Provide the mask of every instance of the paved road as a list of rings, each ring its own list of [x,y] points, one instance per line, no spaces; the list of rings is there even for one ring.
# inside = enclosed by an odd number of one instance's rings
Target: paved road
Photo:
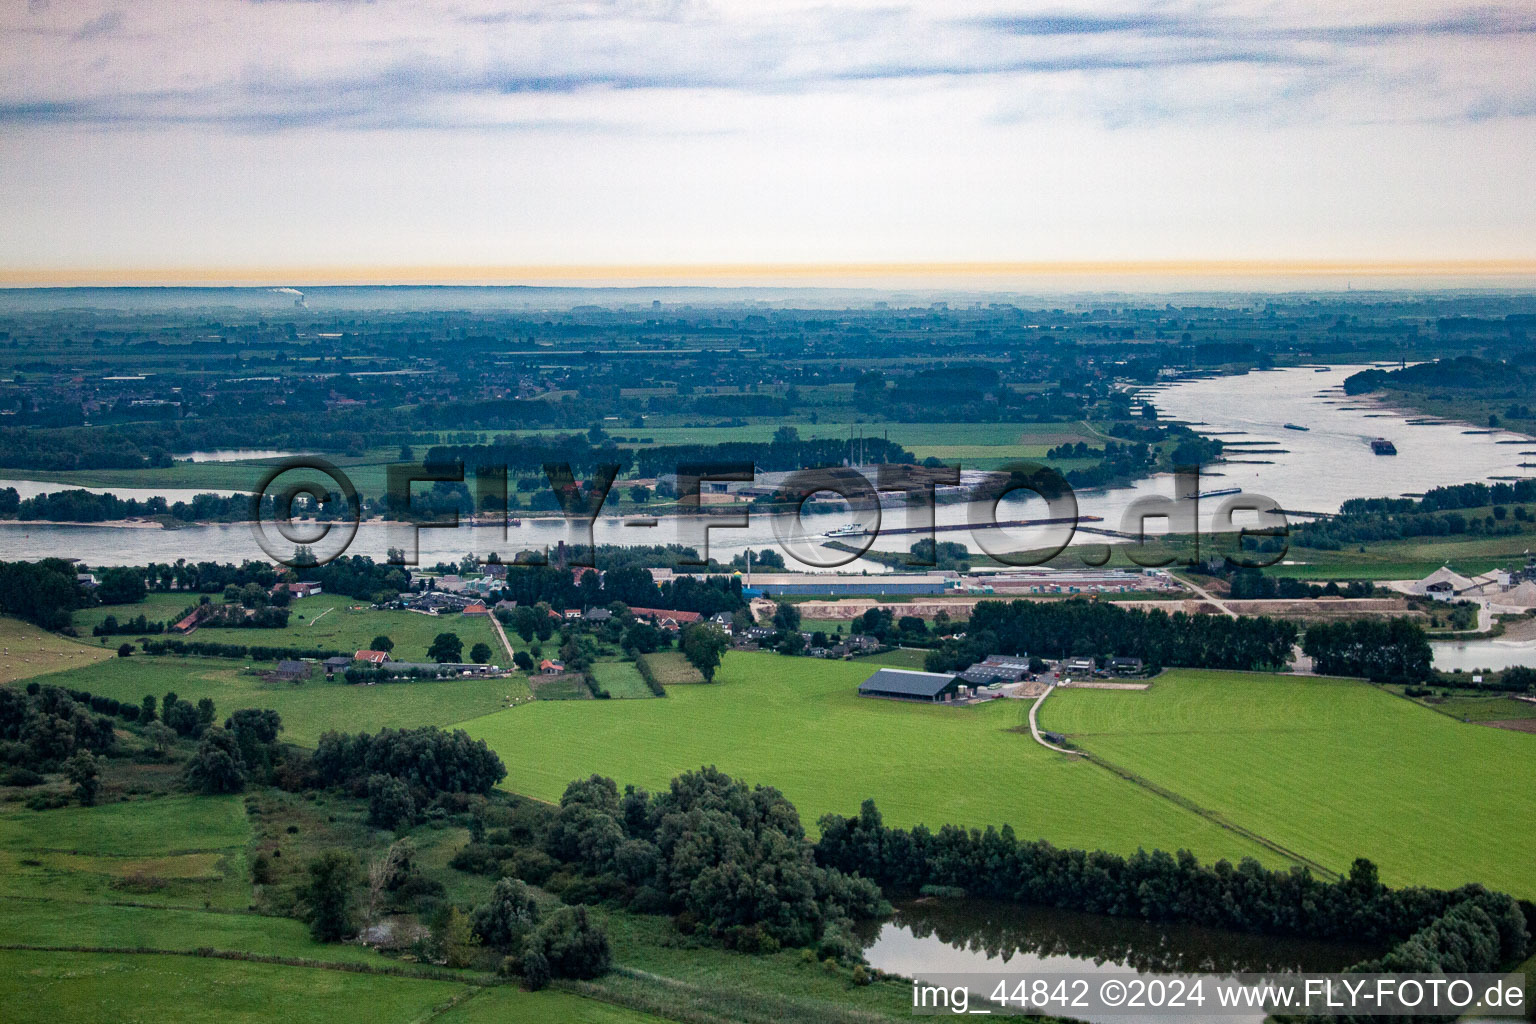
[[[1036,742],[1051,750],[1075,756],[1081,756],[1080,752],[1061,747],[1047,741],[1041,733],[1037,721],[1037,713],[1040,707],[1055,687],[1054,681],[1041,696],[1031,705],[1028,718],[1032,735]]]

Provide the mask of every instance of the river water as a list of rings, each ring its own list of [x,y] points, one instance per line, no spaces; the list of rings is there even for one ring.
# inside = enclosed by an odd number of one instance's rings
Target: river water
[[[1337,388],[1359,366],[1314,369],[1298,368],[1156,385],[1144,391],[1164,416],[1188,422],[1235,445],[1230,458],[1242,460],[1214,467],[1201,483],[1202,491],[1236,487],[1292,511],[1333,512],[1348,498],[1421,492],[1434,486],[1531,474],[1518,466],[1536,443],[1500,444],[1520,436],[1503,432],[1470,433],[1464,424],[1414,425],[1406,417],[1358,400],[1347,400]],[[17,559],[66,554],[96,565],[175,561],[178,557],[227,561],[264,557],[249,525],[208,525],[169,530],[133,527],[0,524],[0,558]],[[418,535],[420,558],[426,563],[495,551],[506,557],[519,550],[586,540],[561,520],[524,518],[503,540],[500,530],[477,527],[423,530]],[[755,513],[746,528],[728,528],[718,519],[708,535],[708,554],[723,561],[748,548],[784,548],[780,538],[811,545],[810,558],[827,564],[837,558],[820,535],[847,520],[847,513],[807,515],[802,523]],[[593,526],[596,544],[684,544],[703,549],[706,520],[664,516],[652,527],[604,515]],[[1173,478],[1160,474],[1127,487],[1078,493],[1079,513],[1103,520],[1094,526],[1136,530],[1125,518],[1131,503],[1150,496],[1173,497]],[[939,532],[939,540],[962,542],[973,551],[1012,551],[1051,546],[1065,536],[1060,526],[1009,529],[982,539],[965,530]],[[348,552],[383,559],[391,546],[409,546],[397,525],[362,523]],[[1039,518],[1047,514],[1043,500],[1023,492],[1004,499],[995,513],[998,521]],[[936,520],[941,525],[960,525],[990,516],[992,509],[954,504],[938,506]],[[910,534],[884,534],[873,542],[876,550],[905,552],[917,537]],[[160,494],[183,501],[194,491],[97,487],[130,498]],[[1366,442],[1377,435],[1392,439],[1401,453],[1395,457],[1374,456]],[[906,510],[890,507],[882,518],[885,527],[906,525]],[[26,481],[1,481],[31,494],[61,487]],[[1114,539],[1083,531],[1072,537],[1073,544],[1101,544]],[[831,568],[795,558],[793,551],[786,554],[792,568]],[[877,564],[857,561],[840,568],[883,571]],[[1201,502],[1202,516],[1212,515],[1217,499]],[[266,470],[252,467],[252,488]],[[1285,429],[1286,422],[1308,427],[1307,432]]]
[[[943,974],[972,973],[1110,975],[1135,971],[1149,979],[1197,972],[1220,975],[1301,971],[1331,972],[1379,954],[1381,950],[1354,944],[1244,934],[1187,925],[1170,925],[1059,910],[971,900],[921,900],[899,906],[894,916],[865,930],[865,956],[873,967],[920,981]],[[1214,1024],[1261,1024],[1263,1012],[1217,1012],[1199,1017]],[[1088,1016],[1087,1020],[1114,1024],[1126,1021],[1127,1016]]]

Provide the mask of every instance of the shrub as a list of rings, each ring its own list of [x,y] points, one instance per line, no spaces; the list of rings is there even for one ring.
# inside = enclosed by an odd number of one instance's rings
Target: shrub
[[[591,979],[606,973],[612,965],[612,953],[606,934],[592,921],[586,906],[561,907],[548,917],[529,940],[529,950],[543,956],[553,977]]]

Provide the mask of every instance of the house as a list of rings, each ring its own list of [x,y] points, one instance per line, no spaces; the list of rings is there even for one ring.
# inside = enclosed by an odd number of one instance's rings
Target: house
[[[170,627],[170,632],[181,634],[189,634],[194,631],[202,620],[213,613],[214,607],[211,603],[200,603],[193,611]]]
[[[323,665],[325,672],[329,676],[337,672],[345,672],[353,664],[353,659],[342,656],[336,656],[324,660]]]
[[[608,621],[612,618],[612,614],[610,610],[606,608],[592,608],[585,611],[582,617],[586,621],[599,623]]]
[[[1092,674],[1096,669],[1096,664],[1093,658],[1078,657],[1066,659],[1061,665],[1061,670],[1068,673],[1085,674]]]
[[[506,565],[502,563],[489,563],[484,566],[484,571],[486,576],[494,579],[505,579],[507,575],[508,569]]]
[[[878,670],[858,686],[859,696],[931,702],[938,702],[952,699],[959,685],[956,675],[945,673],[932,673],[886,667]]]
[[[354,660],[373,665],[381,665],[389,662],[392,660],[388,652],[369,650],[357,650],[354,656]]]
[[[483,603],[475,602],[465,606],[462,610],[462,614],[468,616],[483,616],[488,614],[487,608]]]
[[[850,652],[859,652],[878,648],[881,644],[878,638],[865,634],[851,634],[843,641]]]
[[[95,589],[100,585],[94,574],[88,573],[78,573],[76,576],[76,581],[78,585],[86,589],[91,590]]]
[[[280,660],[271,675],[278,679],[295,681],[307,678],[310,673],[310,667],[306,662],[291,660]]]
[[[697,611],[674,611],[670,608],[630,608],[630,614],[638,619],[648,619],[665,629],[679,629],[697,622],[702,622],[703,618]]]
[[[302,581],[293,583],[277,583],[272,588],[272,594],[286,591],[290,597],[296,599],[318,595],[322,593],[322,585],[317,582]]]
[[[1108,666],[1111,673],[1122,676],[1141,675],[1146,670],[1142,658],[1130,657],[1111,657]]]
[[[562,662],[549,659],[542,659],[539,665],[539,674],[546,676],[556,676],[564,674],[565,668]]]
[[[729,636],[732,632],[734,618],[731,613],[725,612],[719,612],[709,617],[709,622],[725,631]]]

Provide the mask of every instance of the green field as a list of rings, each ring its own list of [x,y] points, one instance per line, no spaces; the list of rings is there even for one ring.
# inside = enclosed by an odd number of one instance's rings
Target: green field
[[[78,668],[112,657],[109,651],[52,634],[26,622],[0,616],[0,684],[45,674]]]
[[[389,636],[396,644],[391,656],[401,661],[428,661],[427,650],[438,632],[455,632],[463,642],[466,661],[471,647],[479,641],[488,644],[493,652],[492,663],[501,664],[507,657],[488,618],[481,616],[430,616],[413,612],[372,610],[366,603],[341,595],[324,594],[292,602],[288,628],[276,629],[199,628],[188,637],[189,641],[257,646],[306,648],[349,652],[365,648],[380,634]],[[197,594],[150,594],[142,604],[102,606],[75,613],[75,628],[84,636],[109,613],[123,620],[144,614],[148,619],[170,621],[182,610],[197,601]],[[133,636],[105,638],[110,646]]]
[[[24,951],[0,951],[0,1019],[17,1024],[155,1024],[172,1020],[189,1024],[281,1021],[296,1024],[342,1024],[367,1021],[400,1024],[426,1019],[435,1008],[475,992],[457,983],[356,974],[328,970],[180,956]]]
[[[592,665],[590,672],[604,689],[615,699],[644,698],[651,698],[655,697],[632,662],[597,662]]]
[[[570,780],[596,772],[653,789],[683,771],[711,763],[748,781],[777,786],[795,803],[809,826],[824,812],[854,813],[864,798],[875,797],[889,823],[1012,824],[1023,838],[1044,837],[1060,845],[1132,852],[1139,846],[1196,850],[1208,857],[1254,855],[1274,865],[1284,861],[1257,845],[1089,764],[1047,751],[1022,731],[1027,704],[1009,701],[973,708],[935,707],[859,698],[855,687],[872,672],[868,665],[735,652],[726,655],[715,685],[673,687],[666,701],[537,702],[462,724],[471,735],[489,741],[509,765],[505,788],[543,799],[556,800]]]
[[[1526,898],[1536,895],[1536,863],[1526,853],[1536,839],[1536,807],[1530,800],[1529,782],[1536,777],[1536,736],[1462,724],[1362,682],[1176,670],[1162,675],[1146,692],[1063,690],[1049,698],[1041,714],[1042,726],[1067,734],[1079,746],[1256,834],[1336,870],[1345,870],[1353,857],[1365,856],[1379,864],[1385,882],[1451,887],[1475,880]]]
[[[680,652],[674,650],[657,652],[643,656],[658,680],[665,686],[703,683],[702,675],[686,659]]]
[[[312,747],[325,730],[372,731],[385,727],[442,726],[504,708],[508,699],[529,695],[521,676],[392,682],[368,686],[326,681],[319,675],[301,684],[265,681],[246,663],[210,658],[153,657],[137,655],[127,659],[115,658],[44,681],[136,703],[147,693],[159,697],[170,690],[192,703],[206,696],[213,699],[220,717],[244,707],[272,708],[280,713],[284,726],[284,741]]]

